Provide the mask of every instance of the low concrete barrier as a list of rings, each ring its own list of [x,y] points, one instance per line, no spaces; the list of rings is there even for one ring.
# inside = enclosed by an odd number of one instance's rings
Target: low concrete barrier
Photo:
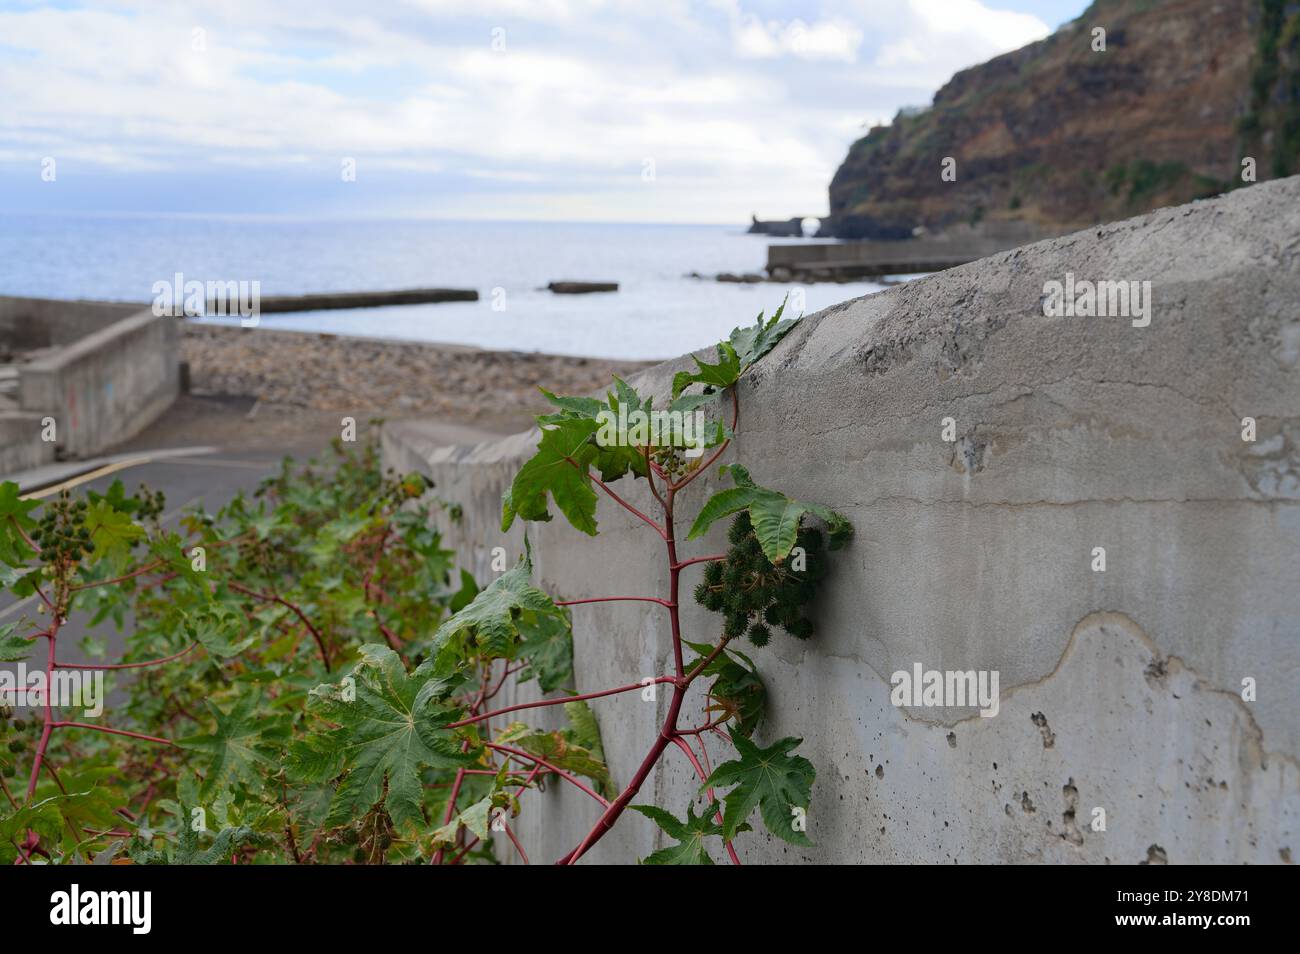
[[[269,296],[260,298],[260,311],[265,314],[323,310],[366,308],[416,304],[477,301],[480,295],[473,289],[419,288],[411,289],[367,292],[341,292],[283,296]],[[209,306],[210,314],[215,311],[214,304]]]
[[[0,295],[0,345],[16,351],[26,351],[67,345],[140,310],[143,306],[139,304],[80,300],[69,301]]]
[[[807,824],[815,849],[796,849],[756,831],[738,845],[746,862],[1288,862],[1300,848],[1300,586],[1300,177],[1034,244],[808,316],[740,385],[740,435],[729,455],[762,483],[843,511],[858,527],[852,546],[837,554],[816,615],[817,635],[803,643],[777,632],[768,648],[751,650],[769,687],[770,709],[760,740],[798,735],[818,774]],[[523,549],[523,526],[499,533],[500,495],[537,440],[531,433],[472,448],[431,448],[415,425],[389,425],[383,434],[386,463],[430,475],[442,497],[463,505],[462,520],[444,525],[448,541],[480,579],[491,579],[491,548]],[[541,585],[563,598],[663,592],[668,576],[657,537],[602,498],[596,540],[556,521],[527,525]],[[608,603],[574,607],[578,689],[589,692],[669,671],[668,617],[656,607]],[[1126,317],[1044,317],[1045,286],[1069,274],[1088,280],[1150,281],[1154,308],[1145,328]],[[984,718],[975,709],[892,704],[891,675],[922,669],[999,673],[998,714]],[[519,835],[533,860],[558,858],[578,843],[598,813],[581,795],[554,785],[520,816]],[[635,692],[594,703],[616,782],[626,782],[658,730],[668,694],[646,703]],[[661,836],[647,819],[626,816],[593,853],[593,861],[631,861],[657,848]],[[640,797],[682,813],[699,785],[671,748]],[[721,620],[687,600],[682,617],[688,639],[716,638]],[[636,386],[662,394],[684,359],[644,372]],[[681,507],[690,514],[726,480],[697,480]],[[725,542],[721,525],[682,556],[715,553]],[[503,704],[537,698],[532,685],[508,688]],[[555,708],[528,713],[535,724],[557,725]],[[617,485],[646,507],[644,490]]]
[[[28,414],[53,416],[57,427],[57,445],[65,456],[82,456],[98,453],[133,436],[163,413],[179,392],[178,329],[174,319],[156,317],[149,311],[139,311],[136,305],[135,313],[113,322],[19,368],[18,406]]]
[[[944,233],[894,241],[872,240],[769,245],[766,269],[774,280],[803,282],[852,279],[939,271],[965,264],[1024,244],[1051,236],[1028,223],[1006,222],[970,227],[956,227]]]

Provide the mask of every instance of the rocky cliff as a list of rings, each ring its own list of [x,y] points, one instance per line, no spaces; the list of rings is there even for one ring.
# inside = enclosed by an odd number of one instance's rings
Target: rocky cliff
[[[1295,0],[1097,0],[1086,12],[1048,38],[956,74],[924,111],[906,112],[854,143],[830,185],[831,216],[822,233],[847,238],[906,238],[919,226],[932,230],[1013,220],[1046,232],[1060,232],[1214,194],[1242,185],[1242,157],[1254,157],[1259,181],[1300,171],[1300,3]],[[955,181],[942,177],[946,157],[955,159]],[[1097,50],[1095,28],[1105,29],[1105,50]]]

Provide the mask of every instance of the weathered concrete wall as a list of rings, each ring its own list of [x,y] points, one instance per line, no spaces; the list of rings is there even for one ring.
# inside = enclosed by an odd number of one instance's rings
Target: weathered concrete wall
[[[818,772],[808,824],[816,849],[798,851],[757,832],[740,840],[746,862],[1288,862],[1300,848],[1300,688],[1300,177],[1018,249],[809,316],[740,384],[741,435],[729,455],[763,483],[843,511],[858,527],[852,546],[836,555],[816,619],[820,632],[805,644],[777,632],[768,648],[753,650],[772,703],[761,740],[796,734]],[[433,449],[413,426],[392,425],[384,437],[388,463],[429,473],[442,496],[464,504],[463,523],[446,529],[470,568],[487,580],[492,546],[522,550],[522,530],[498,533],[499,498],[536,435],[470,448]],[[583,537],[561,520],[529,527],[541,585],[563,598],[665,592],[667,571],[659,540],[602,499],[599,539]],[[587,691],[669,671],[667,614],[636,603],[574,607],[578,687]],[[918,663],[935,670],[998,670],[1001,693],[999,714],[891,705],[889,675]],[[1155,305],[1149,327],[1121,318],[1044,318],[1044,283],[1072,273],[1080,279],[1151,280]],[[595,702],[616,779],[625,783],[658,729],[667,693],[653,705],[632,694]],[[597,812],[577,794],[552,790],[529,805],[519,824],[533,860],[558,857],[578,842]],[[593,861],[629,861],[653,850],[659,837],[647,819],[627,816],[593,853]],[[672,749],[641,795],[681,814],[696,785]],[[715,637],[720,620],[687,601],[682,618],[688,637]],[[637,385],[663,391],[681,360],[648,371]],[[683,508],[690,513],[725,480],[697,480]],[[685,555],[715,553],[725,544],[722,526]],[[1242,417],[1257,419],[1258,440],[1242,441]],[[1257,680],[1258,701],[1242,701],[1242,679]],[[1106,571],[1092,571],[1094,547],[1106,548]],[[1106,831],[1092,831],[1093,808],[1105,809]],[[941,439],[946,417],[955,421],[957,441]]]
[[[63,346],[104,328],[140,310],[140,304],[91,301],[67,301],[9,296],[0,296],[0,346],[16,351],[24,351]]]
[[[64,454],[74,456],[97,453],[136,434],[165,411],[179,392],[178,328],[175,319],[155,317],[149,310],[136,312],[104,326],[39,359],[23,364],[19,370],[19,403],[23,411],[53,416],[57,423],[57,443]]]
[[[9,410],[0,410],[0,478],[34,469],[50,463],[55,459],[55,445],[39,440],[42,415]]]

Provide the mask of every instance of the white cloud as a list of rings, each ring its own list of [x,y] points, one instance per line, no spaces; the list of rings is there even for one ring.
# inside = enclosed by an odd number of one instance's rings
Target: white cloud
[[[850,23],[839,19],[819,21],[809,24],[798,18],[787,22],[761,20],[756,16],[748,15],[733,27],[733,42],[736,53],[741,57],[763,59],[789,55],[808,60],[838,60],[852,63],[863,38],[862,32]]]
[[[433,193],[447,181],[475,180],[484,191],[438,199],[439,208],[472,207],[503,218],[570,207],[565,216],[656,220],[745,219],[755,207],[768,216],[824,212],[827,183],[851,142],[876,118],[925,100],[956,70],[1046,34],[1046,26],[1033,17],[994,10],[975,0],[828,0],[796,17],[765,19],[735,0],[640,2],[629,0],[374,0],[358,15],[353,0],[177,0],[167,3],[86,0],[86,8],[0,12],[0,101],[0,161],[10,165],[46,155],[65,156],[114,170],[191,170],[218,164],[274,174],[337,166],[340,155],[362,158],[369,180],[424,174]],[[490,28],[500,22],[508,32],[505,52],[492,50]],[[656,184],[647,189],[639,173],[647,157],[656,163]],[[205,30],[206,51],[191,48],[193,27]],[[394,208],[406,209],[415,198],[393,197]]]

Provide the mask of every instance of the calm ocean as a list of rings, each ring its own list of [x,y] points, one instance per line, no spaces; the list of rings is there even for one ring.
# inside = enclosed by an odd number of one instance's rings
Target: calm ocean
[[[199,281],[260,280],[262,295],[435,286],[478,289],[478,302],[262,316],[263,327],[464,344],[488,348],[634,359],[667,358],[712,343],[736,326],[778,306],[787,289],[774,284],[738,285],[688,279],[685,274],[762,271],[769,239],[744,234],[742,227],[487,222],[294,220],[175,217],[1,215],[0,220],[0,294],[149,302],[155,281],[172,281],[175,272]],[[807,313],[881,288],[873,283],[811,285],[804,288]],[[618,293],[560,297],[542,289],[549,281],[565,279],[620,282]],[[504,289],[504,307],[495,311],[493,289]]]

